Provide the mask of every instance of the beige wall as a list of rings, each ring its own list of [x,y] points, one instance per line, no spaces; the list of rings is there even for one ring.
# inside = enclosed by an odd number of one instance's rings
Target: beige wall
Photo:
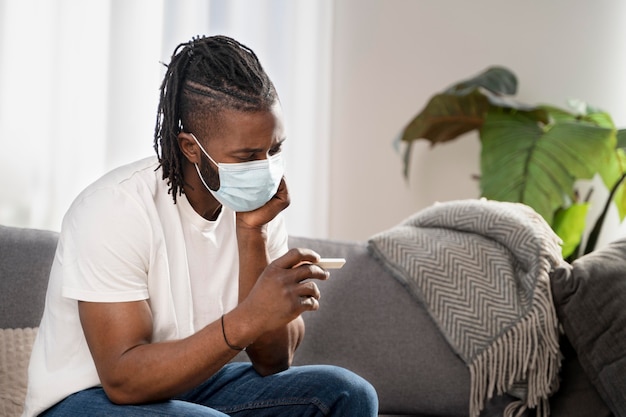
[[[479,173],[479,143],[476,133],[432,149],[422,140],[413,147],[411,178],[407,181],[402,177],[400,156],[393,150],[392,143],[402,128],[422,107],[432,94],[493,64],[505,65],[517,74],[519,81],[518,99],[530,103],[547,103],[564,106],[569,98],[578,98],[610,111],[619,127],[626,127],[626,28],[626,3],[618,0],[561,0],[512,2],[497,0],[336,0],[334,14],[331,120],[331,167],[330,178],[329,237],[340,239],[366,239],[372,234],[393,226],[414,212],[437,201],[478,197],[478,186],[471,176]]]

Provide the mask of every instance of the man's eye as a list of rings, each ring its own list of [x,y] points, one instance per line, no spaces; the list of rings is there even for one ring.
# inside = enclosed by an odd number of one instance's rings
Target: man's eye
[[[252,161],[258,159],[259,153],[260,152],[254,151],[241,151],[237,153],[232,156],[237,159],[240,162],[245,162]]]
[[[268,153],[269,153],[270,156],[272,156],[282,151],[282,145],[283,144],[279,145],[270,149]]]

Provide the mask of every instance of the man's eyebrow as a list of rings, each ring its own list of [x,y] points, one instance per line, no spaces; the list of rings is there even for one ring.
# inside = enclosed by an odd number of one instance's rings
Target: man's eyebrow
[[[261,152],[264,150],[261,148],[241,148],[234,150],[233,153],[247,153],[245,154],[252,153],[256,153]]]
[[[249,147],[251,148],[241,148],[234,151],[233,153],[254,153],[263,152],[263,148],[255,148]],[[273,148],[280,146],[284,143],[287,138],[285,136],[270,147]]]

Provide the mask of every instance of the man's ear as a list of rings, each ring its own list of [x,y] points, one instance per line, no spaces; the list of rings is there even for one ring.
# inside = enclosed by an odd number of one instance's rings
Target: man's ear
[[[200,162],[200,149],[193,137],[190,133],[180,132],[177,137],[178,142],[180,149],[183,154],[191,164],[197,163],[198,165]]]

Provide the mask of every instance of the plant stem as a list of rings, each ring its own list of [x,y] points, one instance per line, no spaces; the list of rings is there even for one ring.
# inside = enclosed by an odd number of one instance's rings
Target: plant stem
[[[605,219],[607,213],[614,196],[617,190],[620,185],[626,178],[626,173],[624,173],[612,188],[605,204],[602,212],[589,235],[585,249],[583,255],[592,252],[595,248],[596,244],[604,223]]]

